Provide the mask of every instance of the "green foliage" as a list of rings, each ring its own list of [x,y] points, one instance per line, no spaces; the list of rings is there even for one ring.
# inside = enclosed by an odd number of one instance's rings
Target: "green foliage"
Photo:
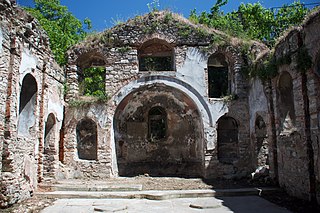
[[[205,24],[206,25],[223,31],[237,37],[260,40],[271,46],[275,45],[275,40],[287,29],[293,26],[301,23],[305,16],[309,11],[309,9],[299,2],[295,2],[289,5],[284,5],[277,10],[264,8],[260,3],[253,3],[241,4],[238,8],[238,10],[225,14],[219,9],[229,2],[226,0],[217,0],[214,6],[211,8],[210,13],[206,12],[203,12],[197,16],[196,10],[192,10],[189,19],[195,23]]]
[[[91,67],[89,68],[85,68],[83,71],[83,79],[81,82],[79,86],[79,93],[81,93],[84,95],[97,97],[103,99],[107,96],[105,90],[105,68],[101,67]]]
[[[179,23],[177,26],[178,30],[178,35],[184,38],[188,38],[192,32],[192,30],[190,26],[186,24]]]
[[[170,23],[174,20],[173,15],[171,12],[167,12],[164,17],[164,22],[168,24],[169,23]]]
[[[69,106],[72,107],[77,108],[85,106],[90,104],[91,102],[83,100],[72,100],[69,102]]]
[[[60,0],[34,0],[35,4],[34,8],[24,8],[36,18],[47,33],[49,37],[50,41],[50,46],[53,53],[57,62],[61,65],[66,65],[67,61],[65,54],[69,47],[75,44],[84,38],[87,34],[86,29],[91,29],[91,21],[88,19],[84,19],[83,23],[75,17],[72,13],[68,11],[67,7],[60,4]]]
[[[246,63],[247,65],[242,67],[241,70],[243,74],[249,78],[252,78],[257,77],[263,81],[265,81],[268,79],[276,76],[278,71],[277,72],[277,67],[278,65],[276,60],[275,59],[273,52],[268,55],[268,56],[264,58],[254,62],[254,63],[249,65]]]
[[[89,106],[94,103],[106,103],[109,99],[110,98],[106,95],[97,97],[92,97],[89,99],[77,99],[69,101],[69,106],[72,107],[77,108],[81,107],[85,107]]]

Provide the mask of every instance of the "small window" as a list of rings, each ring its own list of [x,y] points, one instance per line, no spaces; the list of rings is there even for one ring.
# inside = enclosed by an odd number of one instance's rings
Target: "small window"
[[[95,52],[90,52],[84,54],[79,57],[77,61],[78,71],[78,77],[79,95],[93,96],[98,97],[105,97],[106,95],[105,88],[106,70],[105,68],[106,64],[103,55],[99,53]]]
[[[236,120],[230,117],[224,116],[218,120],[218,158],[221,163],[226,163],[231,164],[236,160],[238,159],[238,126]]]
[[[139,62],[139,70],[142,71],[173,71],[174,69],[174,59],[173,57],[174,53],[173,49],[169,44],[164,41],[157,39],[153,39],[143,44],[141,48],[140,48],[138,52]]]
[[[77,143],[78,155],[79,159],[88,160],[96,160],[97,158],[97,126],[95,122],[89,119],[82,119],[77,125],[76,129],[77,139]]]
[[[167,125],[167,116],[165,110],[161,107],[155,107],[149,110],[149,138],[152,140],[158,140],[162,139],[166,137]]]
[[[228,65],[224,56],[225,55],[219,54],[215,54],[211,56],[210,56],[208,60],[208,92],[209,98],[220,98],[229,94],[230,93],[228,87],[229,87],[228,78]]]

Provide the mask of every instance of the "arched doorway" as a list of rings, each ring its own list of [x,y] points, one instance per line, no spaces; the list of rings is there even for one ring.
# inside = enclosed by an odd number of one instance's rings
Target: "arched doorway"
[[[114,118],[115,141],[119,176],[133,176],[147,173],[152,176],[164,176],[197,177],[202,176],[204,164],[203,143],[203,125],[199,111],[195,103],[183,92],[175,88],[158,83],[141,87],[125,97],[118,106]]]
[[[218,121],[218,126],[217,130],[218,138],[218,159],[220,163],[233,164],[239,157],[238,133],[238,125],[235,119],[231,117],[227,116],[222,116]]]

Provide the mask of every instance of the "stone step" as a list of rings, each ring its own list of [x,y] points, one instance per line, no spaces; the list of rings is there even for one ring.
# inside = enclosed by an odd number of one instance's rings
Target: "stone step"
[[[62,191],[40,192],[36,192],[35,195],[38,196],[50,198],[110,198],[133,199],[139,199],[162,200],[178,198],[199,198],[204,197],[237,196],[262,195],[262,193],[273,193],[278,192],[282,189],[278,188],[273,188],[267,187],[265,188],[248,188],[234,189],[196,190],[179,190],[157,191],[152,190],[148,191]]]
[[[100,192],[121,191],[141,191],[142,189],[142,185],[140,184],[117,184],[119,185],[111,184],[93,185],[79,184],[81,185],[70,184],[72,185],[55,184],[49,185],[51,184],[39,184],[39,191],[72,191],[76,192],[80,191],[89,192]]]

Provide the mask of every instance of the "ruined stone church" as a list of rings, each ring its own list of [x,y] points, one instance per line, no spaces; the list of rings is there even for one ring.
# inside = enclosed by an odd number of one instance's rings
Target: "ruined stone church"
[[[262,43],[234,38],[217,30],[194,24],[179,15],[167,11],[155,12],[136,17],[93,36],[74,46],[68,52],[68,64],[64,68],[57,66],[49,47],[49,39],[35,19],[9,0],[0,0],[0,196],[0,206],[6,206],[31,196],[40,182],[64,179],[91,179],[103,180],[112,177],[146,175],[155,176],[196,177],[208,179],[221,179],[246,178],[259,167],[267,168],[271,178],[291,195],[307,200],[320,198],[320,142],[320,21],[319,10],[309,15],[302,25],[287,32],[278,42],[274,50],[274,57],[277,74],[265,79],[249,74],[248,70],[261,66],[272,51]],[[84,71],[90,68],[102,68],[106,98],[102,99],[85,96],[83,88]]]

